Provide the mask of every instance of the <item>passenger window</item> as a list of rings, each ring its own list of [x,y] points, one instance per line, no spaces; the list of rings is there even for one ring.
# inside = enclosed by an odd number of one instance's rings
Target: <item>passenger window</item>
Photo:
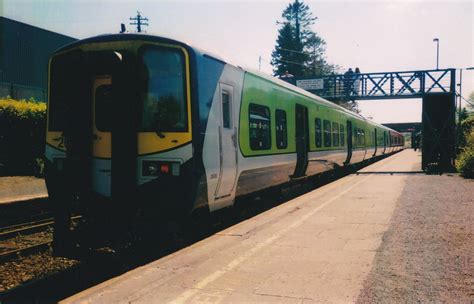
[[[286,111],[277,109],[275,113],[276,133],[276,140],[277,148],[279,149],[283,149],[287,148],[287,120]]]
[[[361,143],[364,147],[366,143],[365,134],[365,130],[361,129]]]
[[[270,111],[268,107],[255,104],[249,104],[249,126],[250,148],[253,150],[263,150],[270,149],[271,145],[270,113]]]
[[[322,147],[322,136],[321,123],[321,119],[317,118],[315,120],[315,139],[316,147],[318,148]]]
[[[335,147],[339,146],[339,124],[334,122],[332,124],[332,134],[333,146]]]
[[[231,103],[230,99],[230,95],[228,91],[224,90],[222,90],[221,98],[222,102],[223,127],[227,129],[228,129],[232,128],[231,123],[231,107],[230,103]]]
[[[342,124],[340,124],[340,143],[341,147],[344,147],[345,145],[345,132],[344,125]]]
[[[325,120],[323,121],[324,139],[324,146],[326,147],[330,147],[331,145],[331,125],[330,121]]]

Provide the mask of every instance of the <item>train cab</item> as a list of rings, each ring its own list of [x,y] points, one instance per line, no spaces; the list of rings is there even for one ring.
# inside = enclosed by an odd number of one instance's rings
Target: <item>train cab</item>
[[[176,207],[178,201],[190,201],[182,198],[190,193],[181,188],[191,189],[192,154],[191,83],[191,50],[185,44],[171,40],[152,36],[128,34],[99,36],[71,44],[56,52],[49,61],[49,99],[46,141],[46,181],[50,197],[64,208],[74,203],[80,205],[81,211],[94,210],[93,214],[115,213],[109,218],[126,218],[144,203],[157,204],[161,201],[160,208]]]

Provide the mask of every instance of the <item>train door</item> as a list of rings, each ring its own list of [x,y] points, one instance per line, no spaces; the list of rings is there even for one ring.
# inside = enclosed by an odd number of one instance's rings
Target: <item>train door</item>
[[[233,87],[227,84],[219,83],[220,97],[220,108],[221,116],[219,130],[220,167],[218,184],[216,190],[215,197],[218,198],[229,196],[234,188],[237,169],[236,131],[236,128],[234,124],[233,111],[233,107],[234,99],[233,101],[234,92]]]
[[[93,87],[92,106],[92,160],[91,164],[92,174],[92,187],[94,191],[109,198],[111,195],[111,129],[110,110],[113,106],[112,101],[112,79],[110,75],[103,75],[94,77]]]
[[[347,157],[345,162],[346,164],[350,163],[351,157],[352,157],[353,141],[352,122],[348,120],[347,123]]]
[[[299,104],[296,104],[295,109],[295,117],[296,125],[295,136],[296,142],[297,162],[294,173],[292,177],[299,177],[304,176],[308,165],[309,138],[308,113],[308,108]]]

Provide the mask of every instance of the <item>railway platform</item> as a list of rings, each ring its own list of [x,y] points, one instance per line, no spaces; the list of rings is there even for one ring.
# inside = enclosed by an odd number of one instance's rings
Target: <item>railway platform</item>
[[[37,178],[29,176],[8,176],[6,177],[0,177],[0,205],[6,205],[18,203],[28,201],[47,198],[48,196],[44,179]]]
[[[472,223],[474,215],[474,182],[463,179],[456,175],[426,175],[421,172],[421,154],[412,150],[405,150],[334,182],[292,200],[240,223],[179,251],[65,299],[63,303],[260,303],[372,302],[451,301],[469,302],[474,296],[474,272],[472,260],[474,229]]]

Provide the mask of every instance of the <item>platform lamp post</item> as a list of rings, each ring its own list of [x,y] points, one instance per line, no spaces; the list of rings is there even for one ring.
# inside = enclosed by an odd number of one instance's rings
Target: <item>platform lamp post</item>
[[[436,42],[437,44],[437,55],[436,66],[436,70],[439,70],[439,38],[435,38],[434,37],[433,42]]]

